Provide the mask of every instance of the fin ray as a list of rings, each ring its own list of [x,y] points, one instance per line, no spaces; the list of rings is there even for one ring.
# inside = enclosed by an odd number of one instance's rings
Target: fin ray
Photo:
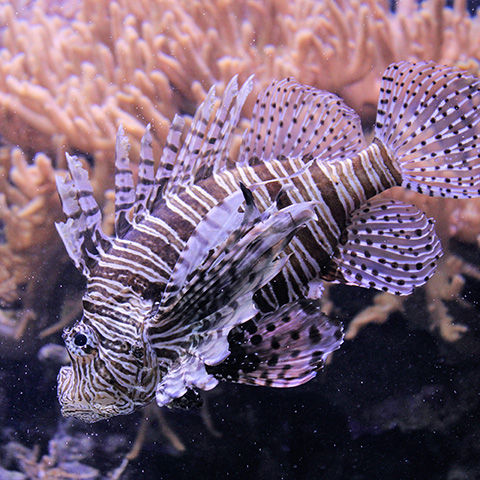
[[[214,105],[217,100],[215,96],[215,86],[210,89],[205,100],[197,110],[190,129],[176,156],[168,183],[165,188],[165,195],[171,196],[177,195],[186,188],[191,187],[199,181],[223,170],[226,166],[229,150],[233,137],[233,131],[238,125],[243,104],[252,89],[253,77],[249,77],[239,90],[235,75],[229,83],[226,88],[219,107],[215,110]]]
[[[143,217],[143,212],[148,206],[150,197],[154,188],[155,176],[151,132],[150,134],[151,125],[148,124],[141,140],[140,153],[140,160],[138,170],[138,175],[135,194],[134,220],[138,223]]]
[[[195,165],[199,158],[199,153],[204,142],[208,124],[216,97],[215,96],[215,85],[209,91],[204,101],[198,108],[195,114],[190,128],[183,144],[179,152],[171,174],[171,178],[168,183],[165,191],[166,195],[176,195],[184,188],[189,181],[192,171],[195,167]]]
[[[131,170],[128,156],[129,152],[130,146],[122,125],[120,125],[117,133],[115,153],[115,167],[116,171],[115,176],[115,233],[117,237],[121,237],[131,226],[128,215],[135,202],[134,186],[133,175]]]
[[[66,153],[67,164],[69,169],[69,174],[64,179],[56,176],[57,188],[62,202],[62,206],[67,218],[66,222],[56,224],[56,228],[62,239],[69,255],[78,269],[88,277],[92,266],[98,259],[98,253],[107,249],[111,242],[101,229],[102,214],[99,207],[93,196],[93,189],[88,177],[88,173],[83,167],[79,159]]]
[[[387,201],[380,198],[368,202],[353,213],[345,234],[345,239],[339,246],[339,250],[333,258],[328,270],[323,277],[328,280],[369,288],[373,288],[399,295],[408,295],[417,287],[423,285],[434,273],[437,261],[442,254],[440,242],[435,232],[433,221],[427,218],[425,214],[414,206],[393,200]]]
[[[437,65],[433,62],[422,62],[416,63],[402,62],[390,66],[383,75],[375,132],[375,136],[385,144],[399,164],[403,179],[403,187],[433,196],[460,198],[469,198],[480,195],[480,80],[472,76],[449,67]]]

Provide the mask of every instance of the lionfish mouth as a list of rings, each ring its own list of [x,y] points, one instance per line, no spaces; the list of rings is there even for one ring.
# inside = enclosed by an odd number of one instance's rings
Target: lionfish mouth
[[[61,408],[61,412],[64,417],[73,417],[86,422],[92,423],[112,417],[120,414],[120,409],[116,401],[107,397],[103,397],[103,402],[99,402],[98,399],[93,398],[93,401],[89,401],[82,396],[74,379],[73,370],[71,366],[66,366],[61,369],[57,379],[58,383],[57,392],[58,397]]]
[[[89,423],[94,423],[109,418],[113,415],[102,415],[98,413],[91,410],[67,407],[63,407],[61,410],[62,415],[65,417],[73,417],[79,420]]]
[[[69,402],[68,404],[60,399],[61,407],[61,412],[64,417],[73,417],[88,423],[94,423],[103,420],[108,419],[121,413],[117,405],[109,404],[107,405],[103,404],[93,405],[82,402]]]

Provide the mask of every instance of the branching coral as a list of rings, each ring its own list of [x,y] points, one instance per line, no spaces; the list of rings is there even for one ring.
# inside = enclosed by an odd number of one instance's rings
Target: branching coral
[[[20,312],[4,310],[0,312],[0,334],[4,336],[12,336],[19,338],[22,334],[28,320],[35,316],[32,303],[43,283],[48,283],[42,273],[52,269],[52,258],[63,259],[64,255],[58,243],[53,221],[61,217],[61,210],[57,196],[53,168],[50,160],[45,154],[37,154],[29,166],[25,155],[18,148],[10,149],[3,147],[0,151],[0,220],[3,232],[3,241],[0,247],[0,301],[3,308],[14,307],[19,300],[24,302],[23,308]]]
[[[390,62],[407,59],[434,60],[478,73],[480,53],[480,18],[468,16],[465,0],[454,0],[453,8],[447,8],[443,0],[398,0],[396,12],[390,12],[388,0],[324,0],[175,0],[68,0],[61,2],[50,0],[0,2],[0,136],[17,147],[0,149],[0,304],[0,337],[20,338],[39,311],[35,301],[54,278],[52,267],[67,260],[52,223],[62,216],[55,188],[54,173],[62,173],[64,152],[82,152],[94,158],[92,173],[97,197],[106,211],[112,207],[111,195],[103,192],[112,185],[115,132],[122,122],[132,143],[132,160],[136,159],[145,124],[153,123],[157,154],[174,113],[191,114],[214,83],[220,92],[235,73],[243,80],[255,72],[257,92],[274,78],[295,76],[299,81],[340,94],[367,122],[374,117],[381,73]],[[463,274],[477,275],[477,271],[448,252],[448,240],[453,237],[476,244],[480,234],[480,201],[474,200],[462,203],[443,201],[436,204],[419,197],[406,197],[436,218],[447,254],[435,278],[425,286],[430,317],[429,326],[439,330],[446,340],[456,340],[464,331],[464,326],[455,324],[443,301],[459,297]],[[16,467],[30,478],[99,478],[101,473],[68,454],[67,442],[53,438],[46,455],[12,442],[6,448]],[[173,447],[179,451],[185,448],[155,408],[141,424],[134,446],[110,477],[119,479],[129,462],[138,454],[152,423],[157,423]],[[385,321],[390,313],[403,307],[401,298],[379,293],[372,306],[363,311],[351,325],[346,337],[353,337],[365,323]],[[48,336],[72,320],[79,308],[75,301],[66,305],[59,322],[41,326],[41,336]],[[13,309],[20,299],[23,308]]]
[[[158,140],[163,141],[171,118],[176,111],[191,113],[210,87],[216,83],[221,89],[235,73],[243,79],[253,73],[257,75],[257,91],[273,79],[294,75],[301,82],[341,94],[358,110],[376,104],[379,76],[390,62],[402,59],[433,59],[444,64],[478,58],[480,33],[479,20],[468,16],[463,0],[456,0],[454,9],[445,8],[442,0],[431,0],[420,5],[408,0],[400,1],[397,14],[390,12],[387,2],[290,0],[238,1],[210,0],[205,2],[164,0],[131,2],[124,0],[67,2],[61,7],[46,0],[39,0],[28,6],[7,4],[0,8],[0,23],[3,27],[0,37],[0,106],[3,110],[0,129],[3,135],[26,150],[54,152],[57,145],[65,145],[67,149],[88,152],[100,158],[111,155],[117,126],[123,122],[136,150],[146,122],[152,122]]]
[[[61,454],[65,449],[58,440],[52,439],[49,443],[49,454],[41,456],[39,447],[35,446],[32,450],[18,443],[12,442],[7,445],[6,448],[8,455],[18,463],[20,470],[27,475],[22,477],[20,473],[11,471],[4,470],[3,475],[7,478],[42,478],[48,480],[60,479],[81,480],[98,480],[100,477],[98,470],[81,463],[75,459],[69,459],[69,461],[65,461]]]

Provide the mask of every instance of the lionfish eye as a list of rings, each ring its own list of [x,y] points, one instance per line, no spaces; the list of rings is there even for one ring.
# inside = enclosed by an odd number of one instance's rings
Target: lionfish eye
[[[90,355],[95,352],[98,341],[94,330],[89,326],[80,322],[71,329],[66,329],[64,335],[67,348],[71,354],[82,357]]]
[[[74,341],[75,345],[79,346],[83,346],[86,345],[87,341],[87,336],[81,333],[77,333],[74,338]]]

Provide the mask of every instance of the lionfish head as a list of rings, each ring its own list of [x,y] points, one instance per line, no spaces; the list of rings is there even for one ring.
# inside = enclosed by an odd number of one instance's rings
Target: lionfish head
[[[72,328],[65,330],[63,336],[71,361],[71,365],[62,367],[57,378],[57,392],[62,414],[66,417],[70,416],[91,423],[114,416],[132,413],[135,409],[148,404],[154,397],[156,381],[154,377],[155,368],[151,368],[152,355],[147,348],[120,340],[109,345],[99,340],[100,336],[94,327],[82,319]]]

